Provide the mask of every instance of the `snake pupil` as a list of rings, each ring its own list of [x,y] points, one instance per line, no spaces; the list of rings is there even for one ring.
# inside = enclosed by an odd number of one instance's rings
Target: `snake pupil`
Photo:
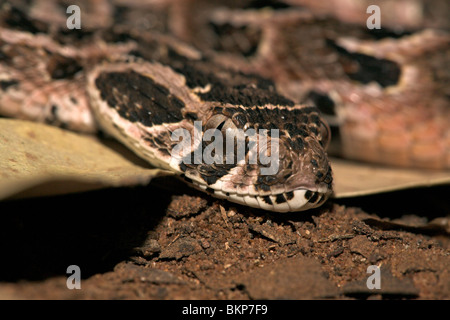
[[[220,130],[218,131],[222,130],[223,127],[226,121],[222,121],[217,127],[217,130]]]

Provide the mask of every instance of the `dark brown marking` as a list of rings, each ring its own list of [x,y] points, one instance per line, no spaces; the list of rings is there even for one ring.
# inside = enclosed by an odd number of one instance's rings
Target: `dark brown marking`
[[[288,201],[289,200],[293,199],[294,195],[294,192],[292,191],[288,192],[285,193],[285,197]]]
[[[117,72],[103,73],[98,76],[95,82],[97,87],[100,91],[103,100],[107,101],[108,105],[118,111],[121,116],[132,122],[139,122],[147,126],[156,125],[164,123],[172,123],[181,121],[183,118],[181,111],[184,107],[184,103],[179,99],[171,94],[167,88],[158,84],[150,78],[133,71]]]
[[[309,126],[309,129],[316,137],[319,133],[319,131],[317,127],[315,126]]]
[[[56,79],[73,78],[74,75],[81,70],[82,70],[82,66],[75,59],[63,56],[58,54],[55,54],[51,56],[47,65],[47,71],[52,78],[52,79]]]
[[[198,118],[197,114],[196,114],[192,112],[187,112],[186,114],[185,112],[185,116],[188,120],[189,119],[193,121],[196,121]]]
[[[19,82],[16,80],[3,80],[1,81],[0,82],[0,86],[1,90],[6,91],[9,87],[17,85]]]
[[[275,90],[272,82],[254,75],[251,75],[254,81],[250,83],[231,84],[224,80],[219,78],[212,72],[206,72],[199,69],[192,63],[186,63],[181,66],[178,66],[173,69],[185,76],[187,85],[191,88],[211,86],[210,90],[206,92],[197,94],[203,101],[215,101],[237,105],[241,105],[245,107],[258,106],[262,106],[266,104],[281,105],[286,105],[293,106],[294,102],[278,94]],[[233,74],[233,71],[227,70],[233,78],[242,77],[242,73]]]
[[[285,123],[284,125],[284,129],[290,133],[290,134],[294,131],[294,127],[295,128],[293,124],[288,122],[289,123]]]
[[[276,198],[275,202],[278,204],[285,203],[287,201],[283,194],[279,194],[275,196],[277,197]]]
[[[215,183],[216,183],[216,181],[221,177],[217,176],[210,176],[202,175],[202,174],[200,175],[203,180],[209,185],[211,185]]]
[[[237,113],[233,115],[232,119],[235,124],[238,128],[243,128],[247,122],[247,119],[245,115],[241,113]]]
[[[1,9],[5,11],[4,21],[5,20],[7,26],[16,28],[20,30],[29,32],[35,34],[39,32],[47,32],[47,25],[42,22],[33,19],[28,16],[23,11],[16,7],[9,5],[10,6],[3,5]]]
[[[235,167],[237,162],[233,162],[232,164],[216,164],[210,165],[202,163],[202,158],[196,158],[196,152],[194,151],[184,157],[179,165],[181,170],[184,172],[189,168],[193,168],[199,173],[201,178],[209,185],[213,184],[219,179],[230,172],[231,169]],[[204,150],[205,145],[198,146]],[[197,151],[197,153],[202,154],[202,152]]]
[[[335,108],[335,104],[333,100],[326,94],[321,92],[315,91],[310,91],[307,96],[306,99],[312,102],[319,110],[325,114],[332,115],[336,115]],[[314,121],[313,118],[312,121]]]
[[[256,185],[255,184],[255,189],[257,190],[261,189],[259,190],[266,191],[270,191],[270,186],[264,183]]]
[[[165,155],[166,156],[171,156],[170,152],[166,149],[164,148],[158,148],[158,151]]]
[[[289,143],[291,147],[295,150],[296,150],[300,151],[304,149],[304,142],[302,137],[299,136],[294,139],[289,140]]]
[[[193,182],[193,180],[192,179],[187,177],[183,174],[180,176],[187,182],[192,184]]]
[[[317,126],[320,126],[321,124],[321,122],[319,116],[315,114],[313,114],[312,116],[311,114],[310,121],[313,123]]]
[[[256,51],[261,38],[262,31],[248,26],[233,26],[232,24],[226,23],[222,24],[210,23],[210,26],[217,35],[217,39],[221,39],[215,45],[214,49],[218,51],[242,55],[246,57],[253,55]],[[242,40],[244,37],[246,45],[242,45]]]
[[[186,164],[183,162],[182,162],[178,165],[180,166],[180,170],[183,170],[181,171],[186,172],[187,168]]]
[[[51,114],[55,117],[57,116],[58,108],[56,105],[52,105],[51,108]]]
[[[374,81],[379,83],[383,87],[394,85],[398,83],[401,73],[401,68],[396,62],[385,59],[380,59],[361,53],[350,52],[344,48],[339,46],[333,40],[328,40],[327,43],[330,47],[334,48],[342,58],[345,62],[354,64],[357,68],[347,68],[346,72],[349,78],[353,80],[358,81],[364,84],[367,84]]]
[[[311,203],[316,203],[319,197],[319,193],[318,192],[314,192],[311,198],[307,200]]]
[[[332,175],[331,168],[329,168],[327,172],[323,181],[328,184],[331,185],[331,184],[333,180]]]
[[[263,196],[262,198],[264,202],[270,205],[274,205],[273,204],[271,200],[270,196]]]

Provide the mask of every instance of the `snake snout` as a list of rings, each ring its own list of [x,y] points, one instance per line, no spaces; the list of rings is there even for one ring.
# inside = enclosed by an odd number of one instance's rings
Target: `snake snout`
[[[281,147],[282,152],[285,156],[280,160],[280,169],[278,175],[279,181],[283,181],[282,185],[277,187],[273,186],[274,189],[285,190],[283,196],[278,195],[274,206],[274,210],[279,211],[302,211],[317,207],[323,204],[328,198],[332,194],[333,184],[332,170],[325,150],[322,144],[318,140],[311,137],[306,137],[303,142],[309,148],[297,148],[293,147],[291,142],[287,140]],[[283,197],[286,200],[284,204]]]

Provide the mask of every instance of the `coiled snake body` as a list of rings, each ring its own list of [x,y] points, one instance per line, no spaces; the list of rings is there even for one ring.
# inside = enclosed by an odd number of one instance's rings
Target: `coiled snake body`
[[[328,45],[326,55],[328,63],[322,61],[323,73],[306,60],[290,70],[299,52],[291,48],[294,55],[286,52],[286,43],[290,43],[289,30],[310,17],[296,11],[261,13],[257,10],[231,12],[224,8],[207,15],[216,26],[230,29],[226,33],[244,37],[250,51],[252,38],[255,34],[262,39],[255,56],[244,58],[232,51],[235,43],[208,42],[219,48],[202,48],[203,53],[176,38],[162,33],[155,27],[143,32],[130,17],[112,27],[110,21],[101,19],[88,31],[63,30],[36,5],[32,11],[19,6],[5,5],[2,11],[0,35],[0,114],[44,122],[83,132],[94,132],[100,129],[113,136],[154,165],[174,171],[188,183],[217,197],[250,206],[280,212],[304,210],[322,205],[332,192],[332,173],[326,150],[330,137],[330,130],[317,107],[326,107],[327,103],[337,104],[345,155],[354,158],[409,166],[450,167],[448,116],[448,97],[441,93],[446,88],[422,78],[426,72],[432,77],[425,59],[416,58],[431,52],[441,60],[449,58],[439,50],[449,45],[448,36],[443,33],[427,32],[404,39],[374,43],[347,39],[319,39]],[[249,143],[249,137],[232,140],[233,161],[208,163],[195,161],[196,155],[211,146],[215,139],[193,139],[187,148],[178,150],[173,134],[181,129],[192,137],[196,135],[195,123],[201,123],[201,137],[209,129],[215,129],[224,135],[250,129],[255,130],[259,149],[267,156],[271,155],[271,145],[277,145],[276,172],[262,175],[260,170],[268,165],[260,160],[249,162],[253,151],[246,146],[242,157],[236,157],[238,148]],[[369,62],[369,77],[378,71],[382,73],[381,78],[363,85],[354,82],[365,70],[352,70],[353,60],[359,60],[362,67]],[[414,55],[419,64],[398,54],[402,50],[421,48],[422,39],[428,39],[428,49]],[[100,1],[96,9],[101,17],[109,18],[114,7]],[[173,24],[174,33],[189,40],[189,33]],[[277,136],[262,137],[261,130],[278,129]],[[168,11],[182,22],[175,5],[168,5]],[[311,33],[322,21],[313,23],[309,20],[305,25]],[[315,48],[307,47],[300,55],[323,49],[320,45]],[[396,121],[408,104],[414,105],[404,117]],[[443,72],[438,81],[444,81],[448,75]],[[303,73],[301,68],[311,68],[311,73]],[[410,131],[413,122],[422,124]],[[250,29],[256,26],[262,29],[255,33]],[[379,127],[388,127],[383,133],[379,134]],[[391,113],[383,113],[386,104]],[[279,27],[268,29],[267,24]]]

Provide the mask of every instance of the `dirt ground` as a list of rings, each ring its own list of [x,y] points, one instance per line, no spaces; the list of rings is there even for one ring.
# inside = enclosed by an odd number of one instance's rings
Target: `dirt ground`
[[[450,205],[448,201],[450,186],[416,189],[346,200],[330,200],[324,207],[303,213],[277,214],[244,207],[211,198],[192,190],[174,178],[159,178],[147,187],[111,189],[63,196],[0,202],[1,234],[0,299],[393,299],[450,299],[449,219]],[[81,270],[81,290],[69,290],[66,285],[68,265],[78,265]],[[366,272],[369,265],[379,265],[381,273],[381,289],[368,289],[366,283],[370,274]]]

